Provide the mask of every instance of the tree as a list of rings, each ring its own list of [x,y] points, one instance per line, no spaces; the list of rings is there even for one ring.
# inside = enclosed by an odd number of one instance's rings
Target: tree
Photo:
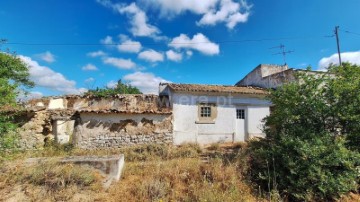
[[[328,72],[320,74],[302,73],[296,74],[296,81],[285,85],[271,92],[269,98],[274,105],[274,109],[265,121],[265,127],[266,139],[251,142],[249,151],[251,159],[251,178],[265,190],[276,190],[284,197],[288,197],[292,200],[331,200],[358,187],[358,173],[356,168],[359,164],[359,142],[360,116],[358,107],[360,103],[360,67],[346,63],[341,66],[330,66]]]
[[[136,87],[133,86],[129,84],[122,83],[121,78],[119,81],[118,79],[117,85],[113,88],[108,87],[102,88],[97,88],[94,90],[89,90],[89,91],[85,93],[85,95],[89,95],[103,97],[108,97],[119,94],[142,94],[140,90]]]
[[[34,84],[29,78],[29,73],[28,66],[23,62],[14,54],[8,51],[6,52],[0,52],[0,147],[4,148],[4,145],[8,145],[8,140],[13,140],[13,137],[8,136],[9,132],[16,130],[16,124],[13,123],[13,115],[8,113],[9,109],[14,109],[17,105],[16,99],[20,92],[26,89],[34,86]]]

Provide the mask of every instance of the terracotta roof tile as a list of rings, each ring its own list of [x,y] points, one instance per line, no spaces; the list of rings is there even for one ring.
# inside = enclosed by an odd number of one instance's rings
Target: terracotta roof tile
[[[250,94],[265,95],[269,92],[265,89],[256,87],[244,86],[233,86],[217,85],[213,85],[193,84],[183,84],[167,83],[161,85],[166,85],[171,89],[174,91],[181,92],[206,92],[225,93],[246,94]]]

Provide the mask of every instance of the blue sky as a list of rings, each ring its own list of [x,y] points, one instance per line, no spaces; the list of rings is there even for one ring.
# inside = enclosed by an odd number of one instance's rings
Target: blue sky
[[[22,60],[29,65],[32,80],[36,81],[37,87],[32,90],[35,95],[56,95],[80,93],[87,89],[112,85],[119,79],[138,87],[145,93],[156,93],[158,82],[214,84],[233,85],[259,64],[283,64],[283,56],[273,54],[278,53],[281,49],[272,48],[284,43],[286,50],[295,51],[286,57],[286,61],[289,66],[297,68],[306,68],[309,64],[315,70],[322,69],[332,62],[337,62],[335,37],[331,37],[335,26],[340,26],[340,40],[343,60],[360,64],[360,13],[360,1],[356,0],[291,0],[276,0],[272,1],[256,0],[203,0],[199,1],[187,0],[141,0],[133,1],[81,0],[19,0],[15,1],[3,0],[0,4],[0,38],[8,40],[7,44],[2,44],[1,49],[9,48],[17,53]]]

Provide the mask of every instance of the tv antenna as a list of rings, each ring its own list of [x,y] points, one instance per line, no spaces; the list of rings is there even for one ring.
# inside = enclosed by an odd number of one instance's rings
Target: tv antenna
[[[294,52],[293,50],[287,51],[286,52],[285,45],[281,44],[278,46],[276,46],[269,49],[280,49],[280,52],[272,54],[275,55],[282,55],[283,57],[284,62],[285,66],[287,64],[286,61],[286,55],[289,54],[290,54]]]

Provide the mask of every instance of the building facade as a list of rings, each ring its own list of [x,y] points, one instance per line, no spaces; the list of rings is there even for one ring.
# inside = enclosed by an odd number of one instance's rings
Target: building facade
[[[271,103],[266,99],[267,91],[260,88],[211,85],[183,84],[164,83],[166,84],[160,84],[160,91],[159,95],[162,100],[167,100],[173,112],[173,140],[176,145],[189,142],[203,144],[207,144],[221,142],[235,142],[244,141],[254,137],[263,137],[263,119],[269,114],[269,110]]]

